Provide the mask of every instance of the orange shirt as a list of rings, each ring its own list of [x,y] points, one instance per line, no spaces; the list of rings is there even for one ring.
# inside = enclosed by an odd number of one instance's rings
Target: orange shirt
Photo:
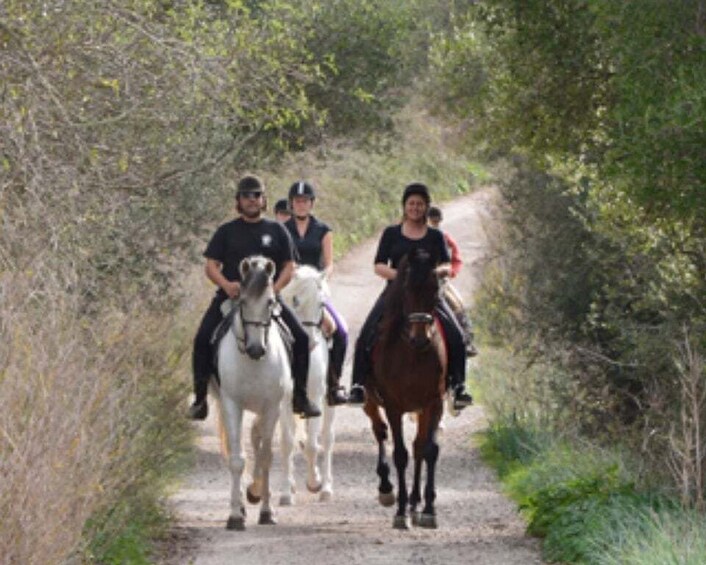
[[[451,278],[456,277],[460,271],[463,263],[460,255],[460,251],[457,242],[446,232],[444,232],[444,237],[450,253],[451,257]]]

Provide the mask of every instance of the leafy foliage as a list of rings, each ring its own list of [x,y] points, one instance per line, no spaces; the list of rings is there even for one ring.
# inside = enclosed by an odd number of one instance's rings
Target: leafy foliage
[[[479,310],[480,322],[529,360],[557,364],[571,383],[550,391],[546,404],[571,405],[580,430],[611,442],[615,436],[646,452],[659,472],[681,429],[703,419],[696,414],[682,418],[688,402],[679,385],[681,350],[687,347],[695,352],[691,365],[703,381],[706,316],[706,207],[703,149],[706,139],[703,94],[706,90],[706,46],[704,1],[689,0],[674,7],[663,2],[619,3],[600,0],[553,0],[549,1],[487,0],[476,3],[454,20],[454,32],[440,36],[432,51],[436,81],[445,86],[436,97],[444,110],[471,124],[466,137],[487,155],[502,158],[498,170],[504,200],[506,226]]]

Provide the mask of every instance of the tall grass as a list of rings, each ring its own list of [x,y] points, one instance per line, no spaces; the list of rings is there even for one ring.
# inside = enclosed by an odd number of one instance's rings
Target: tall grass
[[[700,565],[706,562],[706,521],[702,513],[678,511],[664,511],[658,512],[643,509],[637,512],[622,511],[615,523],[615,527],[610,536],[612,543],[606,544],[604,540],[598,539],[591,540],[593,547],[591,562],[600,565]]]
[[[126,521],[110,517],[119,500],[126,504],[154,499],[155,484],[171,474],[185,452],[189,435],[188,426],[170,416],[183,398],[183,382],[172,375],[181,354],[169,343],[174,334],[168,315],[158,319],[141,313],[138,302],[133,312],[122,313],[106,308],[90,319],[77,316],[78,305],[69,294],[59,291],[40,295],[32,290],[43,287],[27,273],[15,277],[5,273],[0,284],[0,309],[3,313],[1,330],[0,373],[0,549],[3,563],[58,563],[85,553],[84,540],[101,531],[119,531]]]

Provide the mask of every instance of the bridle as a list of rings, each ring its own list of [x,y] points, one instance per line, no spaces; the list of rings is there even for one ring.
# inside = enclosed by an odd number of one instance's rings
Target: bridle
[[[246,338],[245,334],[247,326],[251,326],[264,329],[264,346],[267,350],[269,343],[269,329],[272,323],[273,314],[275,309],[276,301],[272,299],[268,306],[268,313],[265,320],[251,320],[246,318],[243,311],[243,301],[241,298],[235,307],[238,309],[237,314],[237,318],[240,322],[240,326],[242,330],[242,336],[237,332],[237,328],[233,324],[233,331],[240,353],[247,354],[245,346]]]
[[[313,317],[316,319],[310,320],[300,320],[301,325],[312,330],[312,337],[310,345],[310,349],[313,349],[315,346],[318,338],[313,334],[313,329],[318,329],[323,333],[324,309],[325,309],[323,301],[319,297],[318,304],[318,314]],[[296,297],[294,297],[294,298],[296,302]]]

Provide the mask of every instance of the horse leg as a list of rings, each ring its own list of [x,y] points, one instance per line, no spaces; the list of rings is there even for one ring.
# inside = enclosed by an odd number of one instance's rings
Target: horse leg
[[[414,469],[412,490],[410,494],[409,503],[410,512],[413,525],[419,525],[419,514],[417,507],[421,500],[421,471],[423,460],[423,451],[426,439],[422,437],[422,419],[418,418],[417,434],[414,441],[413,446]]]
[[[335,415],[335,407],[326,404],[324,408],[322,440],[322,478],[323,482],[319,500],[323,502],[328,501],[332,498],[333,490],[332,463],[333,450],[335,439],[334,423]]]
[[[270,475],[273,457],[272,442],[275,428],[279,414],[279,405],[276,404],[268,409],[262,416],[260,422],[262,433],[261,437],[260,448],[256,455],[259,465],[262,470],[262,496],[258,524],[263,525],[272,525],[276,524],[273,511],[271,505]]]
[[[427,469],[427,480],[424,491],[424,506],[419,521],[419,526],[427,528],[438,528],[434,505],[436,496],[435,487],[435,471],[440,449],[436,436],[439,422],[443,413],[443,401],[440,397],[424,418],[428,423],[427,427],[428,431],[423,453]]]
[[[241,439],[243,414],[242,409],[225,395],[221,398],[223,414],[223,422],[225,426],[230,450],[228,461],[231,474],[231,508],[226,527],[230,530],[245,530],[245,512],[241,484],[242,476],[245,465],[245,460],[243,452]]]
[[[397,472],[398,480],[398,495],[397,499],[398,505],[397,513],[394,519],[393,526],[397,529],[409,529],[409,524],[407,518],[407,514],[408,494],[406,482],[406,471],[409,455],[404,443],[402,424],[402,414],[398,412],[386,408],[387,418],[391,428],[394,443],[393,458]]]
[[[318,456],[320,451],[320,447],[318,442],[321,426],[321,418],[311,418],[306,421],[306,436],[305,453],[307,461],[307,474],[306,485],[308,490],[313,493],[318,493],[322,486],[321,477],[318,465]]]
[[[262,490],[262,479],[263,471],[260,464],[260,460],[256,455],[252,475],[252,481],[246,490],[246,496],[249,503],[256,504],[260,502]],[[251,443],[254,454],[257,454],[261,447],[262,437],[262,425],[258,416],[253,422],[251,429]]]
[[[385,445],[385,441],[387,438],[387,425],[382,419],[378,405],[372,399],[369,394],[364,405],[364,410],[370,419],[372,424],[373,433],[378,443],[378,461],[376,471],[380,479],[378,490],[380,504],[384,506],[390,506],[394,504],[395,500],[395,496],[393,490],[393,486],[389,479],[390,469],[386,456]]]
[[[281,455],[283,464],[282,481],[279,503],[282,506],[288,506],[294,503],[295,488],[294,471],[294,440],[296,428],[296,423],[293,416],[292,407],[291,395],[285,394],[280,406]]]

